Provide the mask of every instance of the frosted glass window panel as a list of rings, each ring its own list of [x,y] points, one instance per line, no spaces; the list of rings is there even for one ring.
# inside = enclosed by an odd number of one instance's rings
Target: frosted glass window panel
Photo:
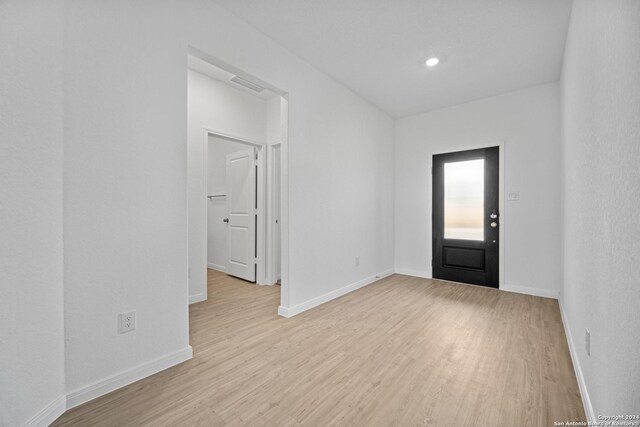
[[[484,213],[484,159],[445,163],[444,168],[444,239],[474,240],[484,241],[484,233],[483,221]]]

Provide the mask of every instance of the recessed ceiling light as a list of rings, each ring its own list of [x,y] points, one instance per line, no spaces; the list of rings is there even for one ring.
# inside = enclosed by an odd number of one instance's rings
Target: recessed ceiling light
[[[426,60],[426,64],[428,67],[432,67],[437,65],[440,62],[438,58],[436,57],[432,57]]]

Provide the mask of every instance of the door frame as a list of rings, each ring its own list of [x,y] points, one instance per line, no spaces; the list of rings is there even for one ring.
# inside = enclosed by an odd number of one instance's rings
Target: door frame
[[[280,172],[282,172],[282,142],[279,140],[270,144],[269,156],[268,160],[270,168],[267,172],[268,176],[270,192],[268,199],[269,204],[268,211],[268,215],[267,240],[272,254],[277,253],[276,248],[276,231],[275,220],[278,219],[281,231],[280,234],[280,244],[278,249],[280,252],[280,278],[276,272],[277,258],[271,255],[267,271],[267,276],[270,282],[275,284],[278,280],[282,280],[282,224],[282,211],[280,205],[280,214],[278,218],[276,217],[275,200],[276,171],[275,168],[276,152],[280,153]],[[282,185],[280,185],[280,203],[282,206]],[[280,177],[278,181],[282,184],[282,173],[280,173]]]
[[[505,142],[501,140],[484,140],[475,144],[452,147],[451,149],[435,151],[430,154],[430,161],[432,165],[434,155],[465,151],[493,147],[498,147],[499,151],[499,159],[498,163],[499,171],[499,177],[498,202],[500,217],[499,250],[498,252],[499,260],[499,284],[498,289],[503,290],[505,289],[505,231],[508,218],[505,214],[505,154]],[[430,229],[433,229],[433,205],[432,200],[428,202],[430,207],[429,218]],[[433,185],[433,173],[431,173],[431,181],[430,185]],[[431,277],[433,277],[433,268],[431,268]],[[432,259],[435,254],[431,253]]]
[[[277,87],[246,72],[189,44],[186,55],[191,55],[222,69],[242,77],[248,78],[253,81],[270,90],[279,97],[280,105],[280,140],[281,148],[280,152],[281,158],[280,185],[281,189],[280,194],[281,199],[280,203],[281,257],[281,274],[280,307],[289,307],[290,296],[289,275],[289,189],[289,159],[288,155],[289,137],[289,99],[288,91]],[[270,146],[278,141],[268,141],[264,142],[250,141],[265,147],[259,154],[259,162],[261,154],[263,162],[265,154],[268,160],[272,155]],[[220,135],[234,138],[234,136],[208,126],[206,130]],[[267,186],[266,193],[267,200],[272,200],[272,193],[269,186],[273,180],[265,180]],[[207,287],[205,283],[202,299],[197,300],[201,301],[207,299]],[[206,209],[208,200],[201,192],[200,196]],[[267,231],[271,224],[266,223]],[[269,217],[269,213],[264,215],[265,219]],[[189,200],[186,206],[190,206]],[[271,203],[267,203],[267,209]],[[265,166],[266,161],[263,165],[263,171]]]
[[[269,267],[273,262],[273,229],[269,221],[274,215],[272,203],[266,203],[273,198],[273,180],[269,177],[272,168],[268,166],[273,155],[273,145],[265,142],[253,140],[224,132],[208,127],[203,127],[203,181],[201,198],[204,202],[204,211],[205,219],[208,215],[208,205],[207,192],[209,167],[208,163],[209,143],[209,137],[212,136],[232,141],[256,148],[257,157],[256,164],[258,168],[256,190],[258,202],[257,207],[256,243],[257,253],[257,260],[256,285],[273,285],[277,281],[272,279],[273,269]],[[281,235],[281,242],[283,241],[284,229],[288,224],[281,215],[280,221]],[[284,249],[281,243],[281,260],[284,258]],[[204,299],[207,299],[207,290],[205,286]],[[282,181],[282,158],[281,160],[281,183]],[[281,270],[284,270],[284,265],[281,261]],[[281,213],[284,205],[281,202]]]

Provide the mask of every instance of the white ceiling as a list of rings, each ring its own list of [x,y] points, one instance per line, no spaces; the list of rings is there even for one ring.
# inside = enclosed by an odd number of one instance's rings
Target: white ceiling
[[[402,117],[556,80],[559,76],[572,0],[214,0],[220,5],[385,111],[395,117]],[[440,56],[441,62],[437,67],[427,68],[423,62],[431,55]]]

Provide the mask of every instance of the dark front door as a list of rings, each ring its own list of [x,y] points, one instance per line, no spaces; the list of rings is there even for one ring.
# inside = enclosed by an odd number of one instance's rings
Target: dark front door
[[[433,202],[432,230],[433,258],[432,262],[434,278],[497,288],[499,283],[499,215],[498,209],[499,177],[499,147],[481,149],[443,154],[433,156]]]

